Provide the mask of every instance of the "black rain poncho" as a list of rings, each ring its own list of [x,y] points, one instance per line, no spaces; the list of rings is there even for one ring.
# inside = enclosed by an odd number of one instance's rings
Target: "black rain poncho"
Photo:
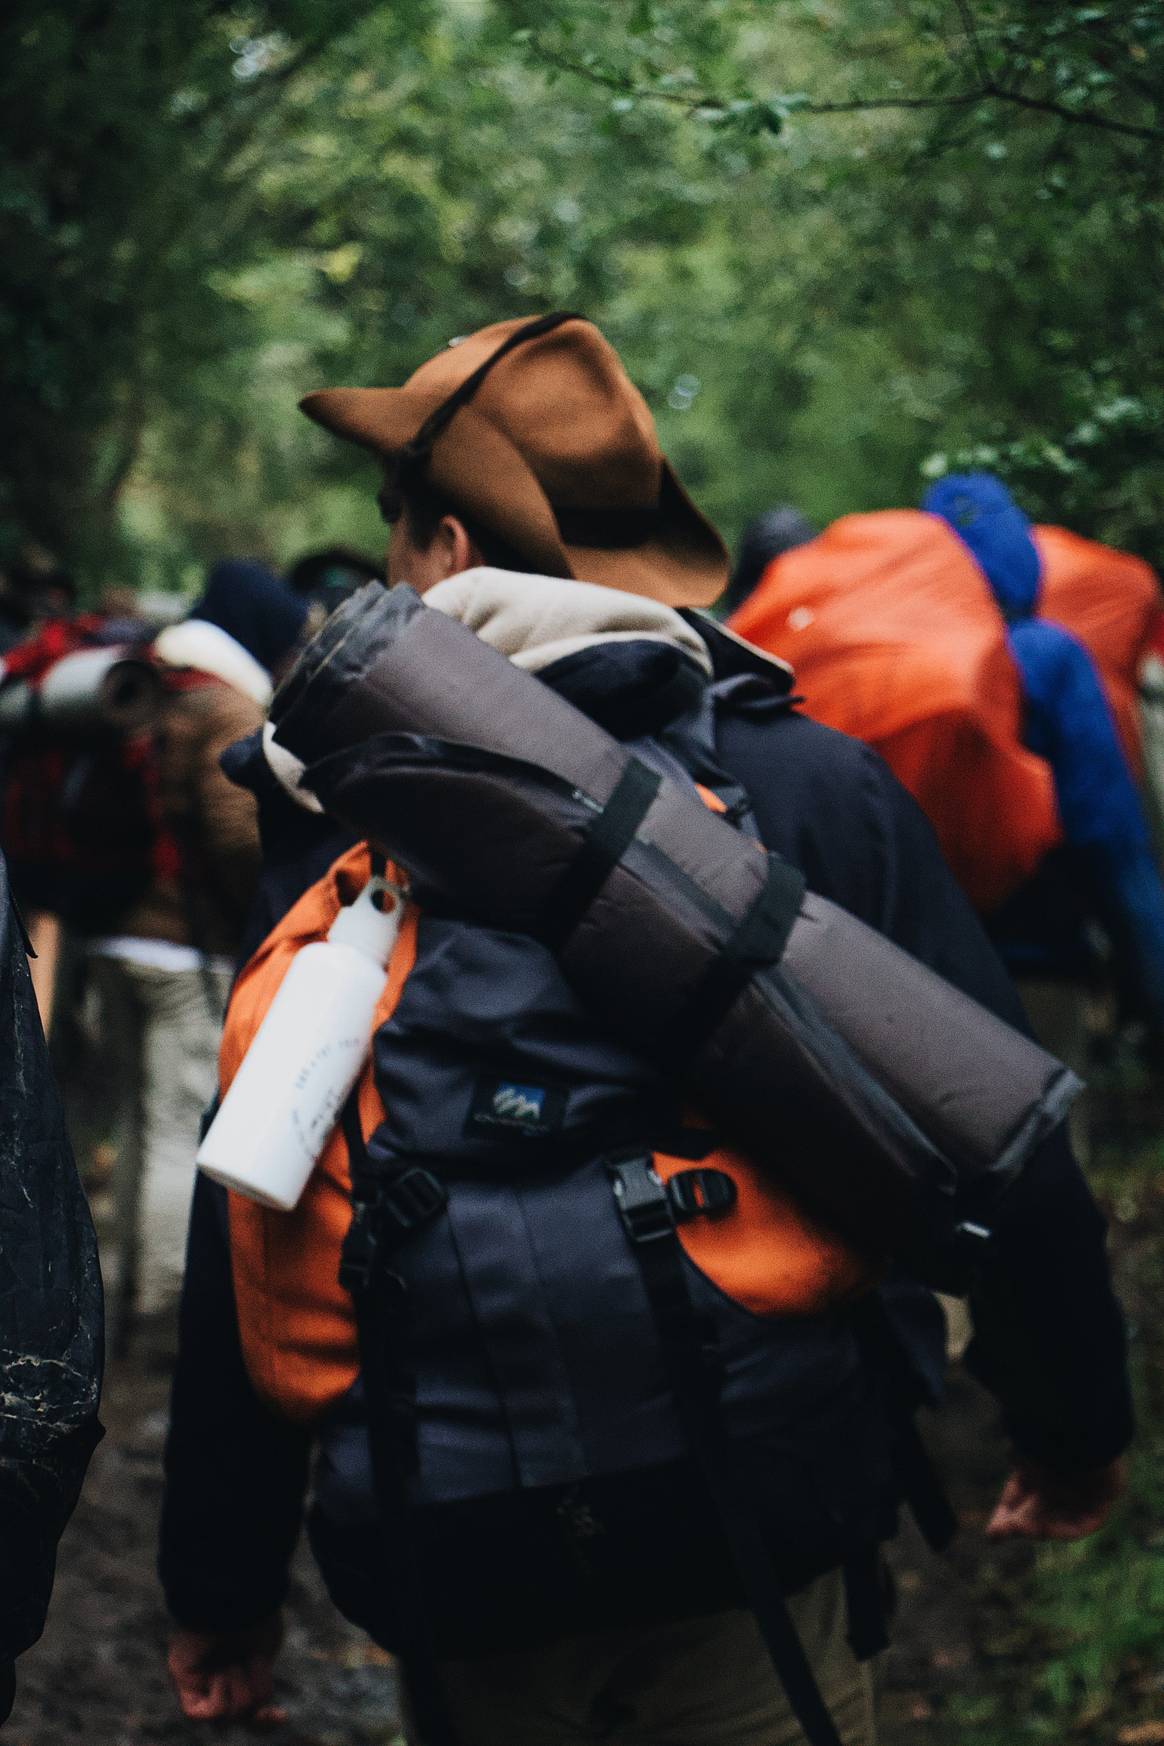
[[[51,1592],[58,1539],[73,1509],[91,1453],[102,1433],[97,1418],[103,1357],[102,1295],[93,1227],[68,1140],[28,968],[26,937],[10,891],[6,866],[0,856],[0,1549],[0,1717],[12,1659],[40,1637]]]

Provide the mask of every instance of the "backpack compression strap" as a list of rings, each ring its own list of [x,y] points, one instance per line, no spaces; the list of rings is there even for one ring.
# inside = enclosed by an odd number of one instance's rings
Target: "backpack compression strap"
[[[757,971],[779,963],[807,887],[802,872],[770,852],[764,886],[673,1021],[671,1051],[679,1060],[695,1056]],[[560,953],[631,844],[661,788],[662,776],[637,758],[630,759],[605,805],[594,815],[578,850],[545,902],[538,934],[551,950]]]
[[[620,1214],[642,1275],[686,1438],[707,1484],[729,1548],[774,1667],[809,1746],[843,1746],[787,1609],[778,1575],[747,1505],[747,1487],[739,1483],[734,1455],[724,1431],[719,1405],[720,1376],[714,1356],[707,1351],[707,1332],[690,1299],[670,1197],[652,1168],[650,1155],[612,1160],[609,1167]]]
[[[539,935],[554,952],[561,951],[617,864],[626,853],[661,787],[662,779],[658,773],[634,757],[627,764],[605,805],[594,817],[577,852],[546,901]]]
[[[448,1711],[429,1624],[422,1602],[420,1562],[407,1488],[410,1470],[415,1457],[412,1419],[414,1400],[404,1346],[408,1308],[406,1285],[387,1265],[391,1246],[441,1213],[448,1199],[441,1183],[415,1166],[384,1174],[372,1168],[364,1138],[355,1094],[345,1104],[340,1119],[349,1154],[353,1193],[353,1220],[342,1254],[340,1278],[354,1300],[367,1411],[369,1447],[387,1566],[397,1572],[397,1585],[410,1599],[400,1610],[400,1660],[406,1675],[411,1703],[424,1746],[461,1746]]]

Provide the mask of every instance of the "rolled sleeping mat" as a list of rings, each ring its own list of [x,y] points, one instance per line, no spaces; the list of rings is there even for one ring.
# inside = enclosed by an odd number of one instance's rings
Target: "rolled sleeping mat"
[[[162,680],[153,662],[119,645],[73,651],[57,660],[35,685],[22,680],[0,688],[0,730],[12,732],[45,728],[58,732],[86,732],[97,727],[128,733],[147,726],[156,716],[162,693]]]
[[[1065,1115],[1080,1082],[1045,1051],[839,907],[806,891],[802,876],[706,807],[688,780],[633,753],[542,683],[404,588],[369,584],[333,615],[274,698],[275,738],[307,765],[304,782],[326,808],[406,867],[417,884],[484,926],[532,934],[552,947],[573,990],[593,1014],[670,1075],[723,1136],[866,1252],[899,1258],[932,1283],[959,1290],[975,1263],[996,1200]]]

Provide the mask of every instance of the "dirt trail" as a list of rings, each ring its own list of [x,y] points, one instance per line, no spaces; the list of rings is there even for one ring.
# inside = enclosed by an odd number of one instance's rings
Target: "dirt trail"
[[[108,1435],[95,1457],[81,1503],[63,1542],[53,1604],[43,1641],[21,1659],[17,1705],[3,1737],[7,1746],[204,1746],[239,1746],[255,1737],[235,1728],[210,1732],[178,1717],[163,1668],[166,1618],[153,1567],[167,1392],[166,1379],[131,1361],[112,1367],[103,1411]],[[292,1722],[269,1737],[274,1746],[393,1746],[400,1738],[392,1670],[385,1657],[331,1608],[307,1554],[301,1551],[281,1668],[281,1695]],[[902,1614],[887,1679],[884,1746],[931,1746],[926,1723],[947,1690],[963,1687],[973,1660],[973,1606],[967,1574],[981,1555],[983,1544],[967,1534],[952,1563],[931,1558],[913,1535],[905,1537],[895,1559]],[[989,1436],[981,1397],[963,1389],[943,1424],[942,1443],[959,1451],[959,1500],[964,1512],[980,1520],[1003,1457]]]
[[[153,1567],[168,1383],[132,1361],[111,1367],[103,1412],[108,1435],[93,1460],[85,1491],[62,1544],[54,1598],[44,1637],[19,1663],[17,1704],[2,1736],[5,1746],[212,1746],[253,1746],[255,1736],[241,1728],[215,1729],[188,1723],[178,1715],[163,1666],[167,1620]],[[392,1670],[383,1654],[340,1617],[325,1596],[310,1559],[301,1548],[281,1667],[280,1696],[291,1712],[291,1724],[266,1737],[276,1746],[391,1746],[400,1739]]]
[[[133,1357],[110,1368],[103,1415],[109,1433],[94,1459],[83,1497],[63,1542],[52,1609],[43,1641],[20,1660],[18,1702],[2,1739],[9,1746],[241,1746],[255,1737],[240,1729],[206,1731],[178,1717],[162,1664],[167,1622],[153,1566],[168,1385],[164,1375]],[[1051,1644],[1030,1609],[1030,1549],[986,1542],[981,1531],[1007,1464],[992,1401],[957,1373],[947,1406],[924,1427],[964,1529],[947,1557],[935,1558],[909,1530],[892,1553],[900,1609],[884,1670],[881,1746],[1015,1746],[1014,1720],[1025,1738],[1061,1741],[1062,1730],[1028,1732],[1032,1691]],[[275,1746],[402,1746],[389,1659],[335,1613],[305,1552],[300,1551],[279,1688],[292,1720],[269,1738]],[[1112,1235],[1121,1289],[1148,1374],[1164,1378],[1164,1356],[1158,1320],[1164,1277],[1164,1181],[1152,1156],[1148,1171],[1118,1180]],[[1164,1742],[1164,1672],[1152,1651],[1135,1658],[1101,1709],[1081,1713],[1068,1728],[1079,1746]],[[1142,1401],[1141,1462],[1163,1449],[1164,1400],[1156,1387]],[[1149,1548],[1160,1544],[1159,1518],[1141,1502],[1130,1527]],[[1152,1107],[1152,1135],[1164,1130],[1164,1108]],[[1089,1634],[1099,1621],[1082,1621]]]

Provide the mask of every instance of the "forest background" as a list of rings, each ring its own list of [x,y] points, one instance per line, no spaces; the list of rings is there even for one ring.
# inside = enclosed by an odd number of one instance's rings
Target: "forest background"
[[[381,547],[363,464],[295,413],[297,397],[320,384],[397,382],[450,336],[503,316],[568,306],[596,318],[646,393],[683,478],[729,537],[770,501],[792,498],[820,522],[849,510],[916,502],[926,477],[967,461],[1004,471],[1032,511],[1159,559],[1164,397],[1158,366],[1164,229],[1164,9],[1151,2],[1053,6],[1034,0],[300,0],[263,6],[201,0],[10,0],[0,27],[0,218],[0,557],[33,551],[73,566],[89,590],[105,582],[193,587],[205,561],[231,551],[285,560],[318,541]]]
[[[1069,5],[1030,0],[371,0],[6,0],[0,37],[0,556],[68,564],[90,597],[108,583],[192,591],[213,558],[254,553],[279,564],[324,541],[381,550],[371,466],[295,412],[300,395],[323,384],[397,382],[451,336],[503,316],[573,307],[598,320],[645,391],[681,475],[731,540],[758,508],[792,498],[820,523],[850,510],[916,503],[926,480],[952,466],[983,465],[1006,475],[1031,513],[1162,560],[1164,394],[1159,362],[1164,268],[1164,8],[1155,0]],[[1148,1126],[1121,1134],[1113,1122],[1092,1174],[1109,1210],[1139,1385],[1141,1436],[1128,1505],[1110,1532],[1077,1548],[1049,1548],[1018,1575],[967,1539],[977,1674],[939,1645],[905,1725],[917,1746],[1014,1746],[1016,1716],[1025,1741],[1164,1746],[1158,1624],[1164,1613],[1164,1200],[1158,1107]],[[952,1695],[934,1711],[923,1696],[944,1664]]]

